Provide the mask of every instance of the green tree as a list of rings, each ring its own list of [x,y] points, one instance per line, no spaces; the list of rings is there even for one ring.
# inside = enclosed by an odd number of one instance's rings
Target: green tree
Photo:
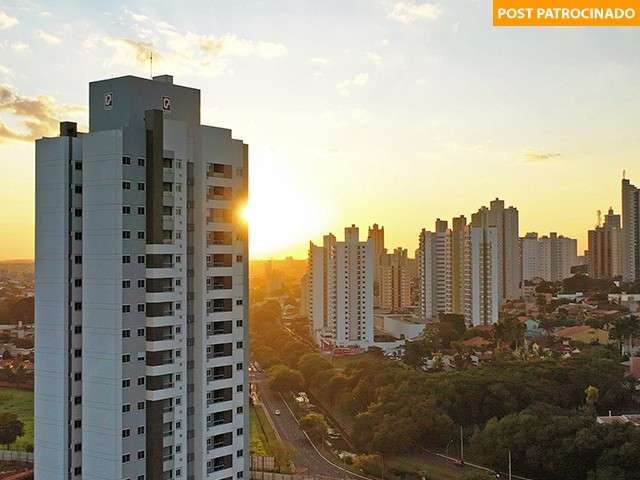
[[[318,373],[331,369],[333,364],[323,355],[319,353],[308,353],[301,356],[296,367],[301,373],[308,385],[312,382]]]
[[[327,430],[328,426],[324,417],[324,416],[318,413],[311,413],[306,415],[300,419],[300,426],[309,436],[311,438],[315,440],[321,440],[325,437]]]
[[[299,391],[302,386],[304,381],[302,375],[296,370],[290,368],[285,365],[280,364],[272,367],[268,370],[268,378],[269,386],[274,390],[281,393],[287,393],[293,391]]]
[[[19,420],[18,416],[14,413],[5,412],[0,414],[0,444],[5,445],[5,448],[16,441],[16,439],[24,434],[24,426],[23,422]]]

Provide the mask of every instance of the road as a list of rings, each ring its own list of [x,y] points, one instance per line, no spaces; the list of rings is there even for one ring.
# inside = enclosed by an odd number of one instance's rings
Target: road
[[[308,438],[299,426],[293,414],[280,395],[270,390],[264,381],[256,378],[255,384],[258,389],[258,394],[268,414],[272,420],[281,438],[295,447],[296,453],[293,460],[297,471],[315,475],[320,475],[355,480],[369,480],[364,476],[360,476],[343,469],[321,455],[314,447]],[[274,415],[275,410],[280,410],[280,415]]]

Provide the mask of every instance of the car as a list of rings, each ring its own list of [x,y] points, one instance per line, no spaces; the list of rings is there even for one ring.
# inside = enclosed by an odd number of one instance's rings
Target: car
[[[275,413],[275,415],[279,416],[281,413],[282,412],[278,409],[276,409],[274,413]]]

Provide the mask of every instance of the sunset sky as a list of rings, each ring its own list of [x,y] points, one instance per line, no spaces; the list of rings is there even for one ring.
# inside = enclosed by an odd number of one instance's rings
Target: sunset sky
[[[385,226],[388,247],[403,246],[414,252],[421,227],[432,228],[435,219],[470,213],[497,196],[520,209],[520,233],[556,231],[579,239],[579,254],[585,247],[586,231],[596,223],[596,210],[619,209],[621,171],[640,184],[640,31],[636,29],[551,28],[493,29],[489,0],[441,0],[430,3],[414,0],[254,0],[182,2],[154,0],[131,2],[0,0],[0,202],[0,259],[33,258],[34,204],[34,138],[55,134],[58,120],[76,120],[86,129],[89,81],[128,74],[149,76],[148,50],[154,51],[154,74],[173,74],[176,83],[202,89],[203,124],[227,127],[250,145],[251,213],[251,251],[254,258],[305,257],[309,239],[317,241],[329,230],[341,236],[344,225],[358,224],[364,237],[367,225],[376,222]]]

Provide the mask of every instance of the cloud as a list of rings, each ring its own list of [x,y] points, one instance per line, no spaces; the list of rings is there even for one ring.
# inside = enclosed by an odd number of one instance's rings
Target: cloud
[[[232,58],[251,57],[265,59],[273,59],[286,56],[288,52],[285,46],[278,43],[253,40],[229,33],[218,36],[179,30],[168,22],[155,20],[145,15],[126,10],[124,11],[133,22],[140,37],[135,39],[124,37],[103,37],[102,43],[112,48],[113,52],[110,62],[127,66],[146,67],[149,63],[149,53],[153,52],[154,66],[177,73],[194,73],[206,76],[215,76],[228,68],[228,61]]]
[[[560,153],[544,152],[540,152],[530,149],[525,152],[525,158],[528,162],[541,163],[550,162],[555,160],[562,156]]]
[[[383,57],[382,56],[375,52],[366,52],[367,59],[372,63],[377,66],[381,65],[383,61]]]
[[[0,64],[0,74],[1,74],[8,77],[12,77],[13,75],[13,71],[9,68],[4,65]]]
[[[30,45],[26,43],[18,41],[14,41],[12,42],[8,41],[4,41],[0,43],[0,48],[13,50],[15,52],[24,52],[30,49]]]
[[[435,20],[440,16],[442,12],[441,8],[437,5],[429,3],[422,3],[415,0],[404,1],[396,2],[389,14],[389,18],[405,24],[413,23],[418,20]]]
[[[309,63],[316,65],[323,66],[327,66],[331,64],[332,63],[330,59],[322,57],[314,57],[309,59]]]
[[[349,96],[353,87],[361,87],[367,84],[369,77],[368,73],[358,73],[351,78],[340,83],[336,85],[339,93],[344,96]]]
[[[18,130],[13,129],[0,120],[0,142],[9,140],[30,142],[41,137],[56,134],[59,120],[63,115],[76,114],[85,110],[84,107],[69,105],[59,105],[50,97],[45,96],[33,97],[22,96],[9,85],[0,85],[0,112],[14,116],[22,128]]]
[[[36,31],[36,35],[38,38],[46,43],[51,44],[58,44],[62,42],[62,40],[58,37],[54,35],[41,30]]]
[[[15,18],[10,16],[6,13],[4,11],[0,10],[0,30],[7,29],[12,27],[19,23],[18,19]]]

